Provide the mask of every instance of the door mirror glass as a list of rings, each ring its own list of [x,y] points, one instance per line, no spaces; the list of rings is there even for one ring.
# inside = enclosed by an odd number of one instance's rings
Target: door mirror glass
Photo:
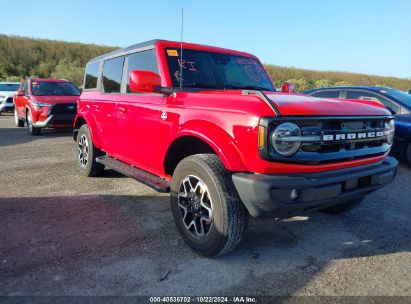
[[[130,89],[132,92],[145,93],[151,93],[155,91],[155,87],[157,87],[161,86],[161,79],[159,75],[153,72],[149,71],[144,71],[134,70],[130,72]]]
[[[25,94],[24,90],[17,90],[15,94],[17,96],[24,96]]]
[[[295,92],[295,84],[292,82],[284,82],[282,86],[281,91],[284,93],[290,93]]]

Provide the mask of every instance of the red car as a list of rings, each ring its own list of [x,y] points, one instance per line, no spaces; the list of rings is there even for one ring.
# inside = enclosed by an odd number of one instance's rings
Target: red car
[[[51,128],[72,128],[77,108],[77,100],[80,94],[79,90],[70,82],[66,80],[47,79],[35,78],[31,78],[24,81],[14,96],[14,100],[15,108],[14,113],[16,126],[23,127],[27,123],[29,133],[33,135],[39,135],[42,128],[50,127]]]
[[[359,205],[366,195],[391,182],[396,173],[398,162],[388,155],[393,141],[394,131],[393,115],[380,104],[370,101],[353,102],[341,100],[322,99],[286,92],[277,92],[258,58],[247,53],[195,44],[155,40],[139,44],[92,59],[87,65],[83,92],[79,99],[74,135],[78,150],[77,160],[79,172],[87,177],[101,174],[105,168],[112,168],[161,192],[171,192],[171,208],[177,228],[188,245],[198,253],[209,256],[220,255],[235,249],[244,237],[249,216],[260,217],[284,218],[319,210],[329,213],[340,213]]]

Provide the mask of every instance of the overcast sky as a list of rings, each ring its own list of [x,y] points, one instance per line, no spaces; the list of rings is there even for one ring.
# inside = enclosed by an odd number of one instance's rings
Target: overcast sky
[[[22,0],[16,1],[0,0],[0,33],[14,35],[117,46],[121,47],[156,38],[175,40],[180,40],[181,7],[184,7],[184,41],[212,45],[245,51],[257,55],[264,63],[310,69],[347,71],[389,76],[411,77],[411,0],[339,0],[252,1],[208,0],[204,1],[174,0],[159,1],[119,0],[115,1],[101,0],[59,0]]]

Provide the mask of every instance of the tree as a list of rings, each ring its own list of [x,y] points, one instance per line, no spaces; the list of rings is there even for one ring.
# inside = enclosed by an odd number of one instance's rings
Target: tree
[[[59,79],[65,79],[69,80],[75,84],[75,85],[79,86],[83,83],[84,68],[79,66],[77,62],[70,62],[69,58],[65,58],[61,60],[60,60],[57,66],[55,67],[54,72],[51,73],[51,77]]]
[[[315,87],[318,88],[327,87],[331,86],[331,84],[329,80],[327,79],[321,79],[315,82]]]
[[[337,82],[333,85],[338,86],[347,86],[352,85],[347,81],[340,81],[338,82]]]

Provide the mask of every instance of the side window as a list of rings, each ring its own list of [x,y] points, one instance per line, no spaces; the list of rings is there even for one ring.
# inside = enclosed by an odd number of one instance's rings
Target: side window
[[[28,95],[29,94],[28,89],[28,84],[26,80],[23,84],[22,89],[24,91],[25,95]]]
[[[103,92],[108,93],[120,93],[121,83],[122,74],[124,61],[124,57],[119,57],[117,58],[111,59],[104,62],[103,73]]]
[[[400,113],[401,109],[398,105],[383,97],[377,94],[371,92],[358,90],[354,90],[356,91],[347,91],[347,99],[351,99],[368,100],[377,101],[381,103],[386,107],[391,110],[395,113]]]
[[[155,50],[153,49],[136,53],[132,54],[128,56],[128,65],[126,77],[127,77],[127,90],[126,88],[127,93],[131,93],[131,91],[129,87],[129,81],[130,71],[135,70],[150,71],[158,74],[159,73],[158,69],[158,65]]]
[[[97,81],[99,74],[99,72],[100,62],[97,62],[89,64],[86,67],[84,89],[93,89],[97,88]]]
[[[311,94],[315,97],[324,98],[339,98],[340,92],[339,90],[327,90],[318,92]]]

